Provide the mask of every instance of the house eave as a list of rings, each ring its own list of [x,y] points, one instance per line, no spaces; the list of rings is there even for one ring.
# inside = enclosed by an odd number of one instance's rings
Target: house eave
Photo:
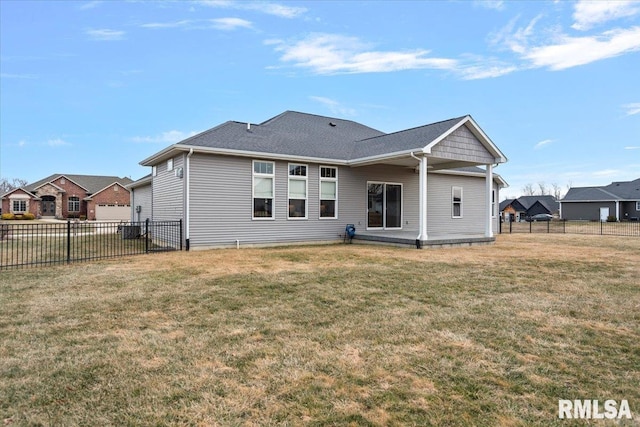
[[[228,156],[234,156],[265,159],[317,163],[344,165],[348,164],[346,160],[318,157],[314,157],[264,152],[205,147],[176,144],[160,152],[155,155],[140,162],[141,166],[152,166],[170,158],[177,153],[182,152],[189,152],[192,148],[194,153],[223,155]]]
[[[444,169],[432,171],[428,173],[433,173],[450,175],[463,176],[469,176],[483,178],[486,176],[485,173],[477,172],[465,171],[461,171],[449,169],[450,170]],[[494,181],[500,184],[501,188],[508,188],[509,184],[498,174],[493,174]]]

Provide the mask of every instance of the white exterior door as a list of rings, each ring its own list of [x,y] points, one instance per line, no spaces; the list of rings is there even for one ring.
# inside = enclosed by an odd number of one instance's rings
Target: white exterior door
[[[609,207],[601,207],[600,210],[600,219],[602,222],[606,222],[609,215]]]

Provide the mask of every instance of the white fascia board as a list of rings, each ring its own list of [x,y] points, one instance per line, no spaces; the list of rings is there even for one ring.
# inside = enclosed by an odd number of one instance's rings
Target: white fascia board
[[[94,193],[91,194],[83,200],[90,200],[96,195],[104,191],[109,188],[111,188],[115,185],[116,185],[128,192],[130,191],[125,187],[125,186],[118,182],[115,181],[110,184],[99,190]]]
[[[140,187],[151,184],[152,182],[152,176],[150,175],[123,186],[127,189],[132,189]]]
[[[506,157],[482,130],[471,116],[467,115],[459,122],[426,146],[423,148],[424,152],[430,154],[433,147],[441,142],[459,128],[467,123],[471,124],[471,131],[496,159],[496,163],[506,163],[507,159]]]
[[[461,176],[469,176],[483,178],[486,176],[486,172],[479,172],[461,171],[443,169],[439,170],[430,171],[429,173],[437,174],[441,174]],[[494,181],[501,185],[502,188],[506,188],[510,185],[498,174],[493,174]]]
[[[32,197],[30,198],[38,199],[38,197],[34,194],[28,191],[23,188],[16,188],[14,189],[13,189],[1,196],[2,199],[8,198],[12,198],[12,193],[14,193],[18,191],[20,191],[24,192],[27,197]]]
[[[348,161],[347,164],[350,166],[362,166],[379,163],[388,160],[394,160],[402,158],[410,157],[412,153],[421,153],[425,154],[421,148],[415,148],[417,149],[408,150],[397,152],[366,157],[356,159]]]
[[[603,200],[562,200],[558,202],[563,203],[604,203],[623,202],[633,202],[636,200],[615,199],[605,199]]]
[[[347,165],[347,161],[345,160],[312,157],[263,152],[230,149],[193,146],[176,144],[139,163],[143,166],[151,166],[163,160],[175,152],[189,152],[192,148],[194,153],[207,154],[212,154],[253,158],[299,162],[318,163],[337,165]]]
[[[57,189],[61,192],[66,192],[66,191],[52,182],[46,182],[42,184],[34,189],[34,191],[39,189],[46,185],[51,185],[51,186],[56,188]],[[55,179],[58,179],[63,176],[62,175],[59,177]],[[84,187],[80,186],[82,188],[85,190],[86,190]],[[78,185],[78,184],[74,182],[74,184]],[[68,180],[72,182],[74,181],[70,180]],[[65,179],[69,179],[67,178],[65,177]]]

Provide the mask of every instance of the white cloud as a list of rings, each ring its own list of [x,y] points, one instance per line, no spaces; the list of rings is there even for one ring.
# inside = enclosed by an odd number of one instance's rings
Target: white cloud
[[[181,21],[162,23],[152,23],[142,24],[141,27],[144,28],[154,28],[152,29],[159,28],[174,28],[183,27],[193,23],[194,22],[196,22],[192,20],[181,20]]]
[[[196,3],[206,6],[218,8],[226,8],[240,10],[249,10],[289,19],[294,18],[306,13],[307,9],[303,7],[289,6],[276,3],[253,1],[237,1],[239,2],[220,0],[197,0]]]
[[[47,146],[54,147],[69,146],[72,144],[59,138],[55,138],[57,139],[48,140],[46,143]]]
[[[599,36],[571,37],[562,34],[554,44],[531,48],[522,55],[525,59],[529,60],[534,67],[547,67],[553,70],[561,70],[617,56],[622,54],[640,50],[640,26],[622,30],[617,29],[605,32]]]
[[[575,5],[573,17],[575,22],[572,26],[573,29],[582,31],[590,29],[598,25],[606,22],[636,15],[640,12],[640,3],[628,0],[606,1],[580,0]]]
[[[182,20],[173,22],[159,23],[149,23],[140,25],[142,28],[159,29],[175,28],[192,29],[214,29],[227,31],[234,30],[238,28],[253,28],[252,22],[240,18],[226,17],[228,18],[223,18],[200,20]]]
[[[505,4],[504,0],[475,0],[474,3],[476,5],[483,8],[500,11],[505,9]]]
[[[87,30],[86,33],[90,38],[94,40],[105,41],[113,41],[120,40],[124,39],[125,31],[106,29],[96,29],[94,30]]]
[[[606,177],[615,176],[622,173],[622,171],[615,169],[605,169],[603,170],[595,171],[591,174],[596,177]]]
[[[366,44],[354,37],[331,34],[314,34],[304,39],[291,44],[269,41],[276,46],[275,50],[282,53],[280,61],[294,64],[294,66],[309,69],[318,74],[362,73],[381,72],[387,72],[412,69],[454,69],[457,65],[457,61],[451,59],[432,57],[428,57],[429,51],[421,49],[398,51],[379,51],[373,50]]]
[[[631,115],[640,114],[640,103],[632,103],[628,104],[622,106],[626,111],[626,115]]]
[[[31,74],[14,74],[0,73],[0,78],[9,79],[36,79],[39,77],[38,76]]]
[[[627,146],[623,148],[626,150],[640,150],[640,146]]]
[[[312,100],[320,103],[329,109],[329,111],[333,114],[341,116],[356,116],[356,110],[351,108],[346,107],[342,105],[337,101],[329,98],[317,96],[310,96],[309,98]]]
[[[192,132],[184,132],[176,130],[171,130],[155,136],[147,136],[139,137],[141,136],[132,137],[131,141],[138,143],[152,143],[173,144],[195,135],[200,132],[190,131]]]
[[[545,139],[535,144],[534,149],[540,149],[548,145],[554,141],[555,140],[549,139]]]
[[[96,0],[94,1],[90,1],[82,3],[79,7],[80,10],[86,10],[95,8],[100,5],[104,1]]]
[[[219,18],[217,19],[212,19],[211,22],[214,28],[221,30],[234,30],[238,28],[252,28],[252,23],[246,20],[238,18]]]

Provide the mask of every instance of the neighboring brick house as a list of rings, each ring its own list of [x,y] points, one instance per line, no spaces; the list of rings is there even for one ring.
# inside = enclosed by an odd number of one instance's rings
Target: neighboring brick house
[[[40,218],[85,218],[91,220],[130,220],[130,196],[129,191],[125,186],[133,181],[128,178],[121,178],[113,176],[103,176],[60,174],[55,174],[23,187],[11,191],[2,196],[2,212],[18,214],[29,212]]]

